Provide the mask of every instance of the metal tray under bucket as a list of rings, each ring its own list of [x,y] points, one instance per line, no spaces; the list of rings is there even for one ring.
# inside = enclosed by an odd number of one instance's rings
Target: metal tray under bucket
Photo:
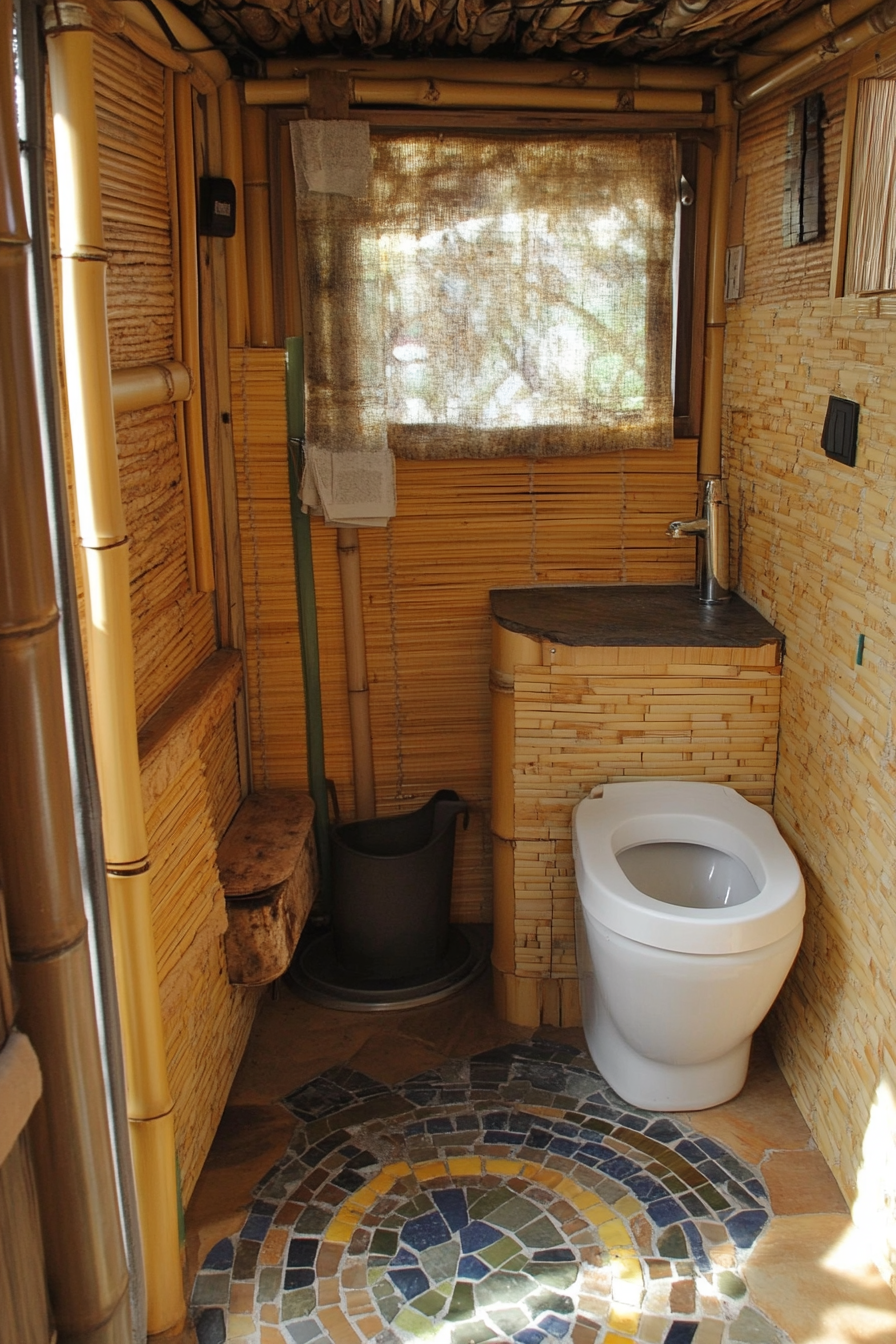
[[[463,812],[465,828],[468,822],[468,806],[454,790],[444,789],[437,791],[423,807],[409,814],[343,824],[334,828],[332,848],[333,897],[332,926],[335,953],[339,963],[359,981],[409,980],[438,970],[448,948],[456,817]]]

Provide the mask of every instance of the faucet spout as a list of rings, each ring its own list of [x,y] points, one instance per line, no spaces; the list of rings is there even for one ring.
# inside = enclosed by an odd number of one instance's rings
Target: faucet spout
[[[708,522],[706,518],[701,517],[689,520],[676,520],[669,523],[667,530],[667,535],[672,538],[679,538],[691,535],[701,536],[706,534],[708,527]]]
[[[674,538],[694,536],[698,539],[698,564],[700,601],[708,605],[729,600],[728,509],[725,485],[719,478],[710,478],[704,482],[703,499],[703,512],[699,517],[688,520],[674,520],[668,525],[667,536]]]

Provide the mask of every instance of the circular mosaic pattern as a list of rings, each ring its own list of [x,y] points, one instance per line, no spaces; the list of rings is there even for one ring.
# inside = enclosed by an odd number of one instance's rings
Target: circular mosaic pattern
[[[192,1298],[200,1344],[240,1339],[250,1344],[363,1344],[408,1344],[419,1339],[448,1344],[537,1344],[641,1341],[645,1344],[781,1344],[782,1334],[750,1305],[739,1267],[769,1218],[767,1194],[758,1174],[718,1144],[672,1118],[633,1110],[612,1093],[587,1059],[569,1048],[536,1041],[456,1062],[391,1090],[347,1069],[331,1070],[283,1100],[299,1122],[288,1152],[263,1181],[240,1234],[215,1245],[197,1277]]]

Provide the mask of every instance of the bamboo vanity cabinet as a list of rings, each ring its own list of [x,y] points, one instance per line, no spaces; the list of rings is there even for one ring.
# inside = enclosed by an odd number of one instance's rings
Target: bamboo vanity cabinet
[[[776,767],[783,636],[737,595],[717,607],[702,607],[692,586],[612,585],[492,590],[492,828],[494,875],[494,943],[492,955],[496,1010],[504,1019],[523,1025],[573,1025],[580,1022],[574,936],[575,884],[571,844],[571,810],[597,784],[638,779],[677,779],[730,784],[752,802],[771,809]]]

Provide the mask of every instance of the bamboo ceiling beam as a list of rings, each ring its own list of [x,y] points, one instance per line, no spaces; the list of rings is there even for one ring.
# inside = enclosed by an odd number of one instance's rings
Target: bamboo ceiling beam
[[[115,414],[187,400],[192,396],[192,377],[189,369],[180,361],[173,360],[114,370],[111,375],[113,400]]]
[[[834,32],[862,16],[878,4],[880,0],[832,0],[820,5],[766,36],[736,57],[734,68],[737,80],[744,81],[808,47],[817,40],[823,42]]]
[[[612,112],[700,113],[704,111],[704,91],[618,88],[570,88],[536,85],[518,85],[476,82],[464,83],[426,78],[406,79],[351,77],[349,103],[355,106],[382,105],[420,106],[436,109],[470,107],[500,109],[531,109]],[[244,87],[244,99],[248,107],[283,105],[298,106],[308,104],[310,93],[309,78],[301,77],[296,79],[246,80]]]
[[[886,0],[850,26],[829,33],[827,37],[753,77],[736,85],[734,91],[734,105],[739,109],[744,109],[800,79],[819,66],[853,50],[896,27],[896,0]]]
[[[317,69],[334,69],[354,77],[401,80],[423,77],[441,81],[530,86],[568,87],[574,89],[602,88],[712,90],[725,79],[724,71],[717,68],[679,65],[633,65],[605,66],[547,61],[499,61],[475,57],[454,59],[426,59],[390,60],[335,57],[269,58],[265,64],[267,80],[288,79],[307,75]],[[864,0],[866,7],[878,0]]]
[[[75,484],[75,499],[86,592],[86,628],[93,730],[100,788],[111,923],[124,1044],[130,1133],[146,1275],[148,1332],[157,1333],[180,1326],[184,1316],[179,1237],[174,1117],[168,1078],[152,920],[147,836],[142,801],[135,698],[128,544],[118,469],[105,298],[106,257],[102,220],[92,31],[88,10],[67,3],[63,12],[53,4],[45,13],[55,145],[61,282],[62,338]]]

